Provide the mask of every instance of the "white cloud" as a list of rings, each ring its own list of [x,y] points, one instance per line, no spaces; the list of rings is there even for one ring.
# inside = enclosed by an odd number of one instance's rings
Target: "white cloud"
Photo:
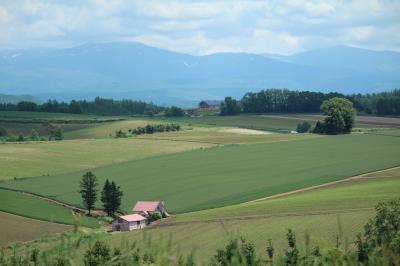
[[[400,11],[400,1],[384,0],[332,0],[328,1],[316,0],[288,0],[246,1],[242,0],[232,1],[226,0],[212,1],[200,0],[188,1],[166,0],[94,0],[80,1],[68,0],[60,1],[34,0],[2,0],[0,4],[0,48],[41,46],[45,45],[60,46],[77,44],[94,41],[108,41],[131,40],[140,41],[163,48],[196,54],[203,54],[218,52],[244,51],[262,53],[292,53],[307,49],[339,44],[360,46],[375,49],[390,49],[400,51],[399,37]]]

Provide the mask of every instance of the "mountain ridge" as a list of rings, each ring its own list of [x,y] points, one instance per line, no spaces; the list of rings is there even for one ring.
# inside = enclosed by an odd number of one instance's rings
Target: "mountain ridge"
[[[272,58],[268,56],[250,53],[220,53],[198,56],[164,50],[139,43],[114,42],[112,43],[89,43],[74,47],[58,49],[51,48],[47,49],[0,51],[0,92],[12,94],[32,94],[44,98],[53,98],[68,100],[75,98],[92,98],[97,95],[107,97],[111,95],[116,98],[131,98],[168,104],[173,103],[192,104],[202,99],[220,99],[225,96],[241,97],[245,92],[268,88],[282,88],[317,91],[335,91],[345,93],[374,92],[393,89],[400,86],[400,53],[375,51],[350,47],[337,47],[304,52],[293,55]]]

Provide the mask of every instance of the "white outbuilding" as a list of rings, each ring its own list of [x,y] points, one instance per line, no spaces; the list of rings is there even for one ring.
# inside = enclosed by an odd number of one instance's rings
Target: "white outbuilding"
[[[129,215],[121,216],[112,223],[112,230],[115,231],[129,231],[146,227],[147,223],[147,218],[143,217],[142,215],[136,214],[131,214]]]

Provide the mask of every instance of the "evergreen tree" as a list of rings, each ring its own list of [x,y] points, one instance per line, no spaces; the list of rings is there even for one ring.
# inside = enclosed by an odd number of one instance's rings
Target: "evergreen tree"
[[[103,204],[103,208],[105,212],[106,212],[108,216],[113,216],[114,214],[119,208],[121,204],[122,195],[123,195],[122,191],[121,191],[119,186],[118,186],[113,182],[111,182],[107,179],[104,185],[101,197],[101,200]]]
[[[90,215],[91,211],[93,208],[97,199],[97,188],[96,188],[98,185],[97,181],[97,177],[90,171],[83,175],[80,185],[81,190],[78,192],[82,195],[83,203]]]
[[[114,214],[119,208],[120,207],[123,194],[122,190],[121,192],[119,185],[118,187],[114,182],[111,182],[111,200],[110,204],[112,213],[110,214],[114,215]]]
[[[112,214],[111,200],[112,196],[111,185],[108,179],[106,179],[104,186],[102,191],[101,200],[103,204],[103,208],[105,212],[106,212],[108,216],[111,216]]]

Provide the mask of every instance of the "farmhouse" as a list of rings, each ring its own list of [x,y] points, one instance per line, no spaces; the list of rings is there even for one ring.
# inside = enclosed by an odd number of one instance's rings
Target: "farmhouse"
[[[140,229],[146,227],[147,223],[147,218],[144,217],[138,214],[131,214],[129,215],[121,216],[116,220],[112,223],[112,230],[115,231],[130,231],[136,229]]]
[[[162,201],[138,201],[133,208],[133,213],[142,215],[146,217],[148,217],[151,213],[158,212],[164,217],[168,217],[169,216],[165,209],[164,202]]]

